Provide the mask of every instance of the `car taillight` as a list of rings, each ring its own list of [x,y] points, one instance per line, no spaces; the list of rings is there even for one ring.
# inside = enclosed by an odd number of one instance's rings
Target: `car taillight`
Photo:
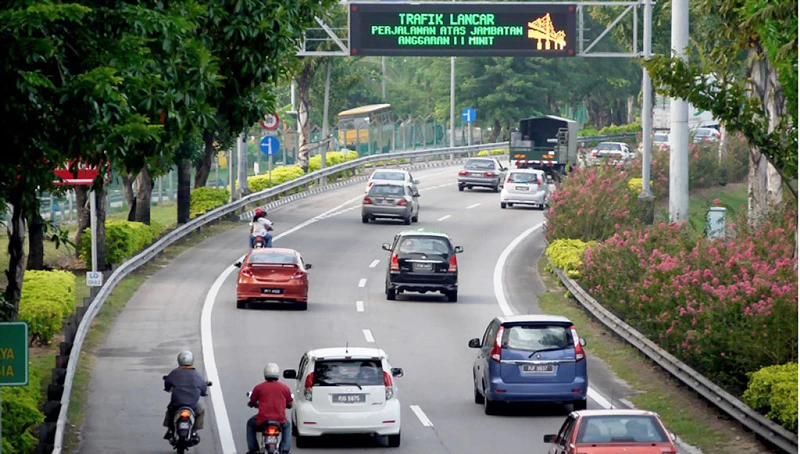
[[[367,185],[367,190],[371,188],[373,184],[373,182],[368,182]]]
[[[390,271],[400,271],[399,263],[398,258],[396,253],[393,253],[391,258],[390,267]]]
[[[488,172],[484,172],[484,177],[495,177],[499,175],[497,172],[493,172],[487,171]]]
[[[247,277],[253,277],[253,273],[251,267],[241,268],[241,275]]]
[[[397,201],[397,206],[405,206],[407,205],[407,201],[405,199],[401,199]]]
[[[305,272],[299,269],[295,270],[290,279],[302,279],[304,276],[305,278]]]
[[[461,170],[463,171],[460,171],[458,175],[461,176],[466,176],[470,173],[465,170]]]
[[[504,327],[501,326],[498,331],[497,335],[495,339],[495,342],[490,351],[490,358],[496,362],[500,362],[501,354],[501,344],[504,331]]]
[[[505,183],[507,184],[511,182],[510,176],[506,178]]]
[[[304,387],[304,398],[308,401],[312,401],[312,392],[313,376],[313,372],[307,376]]]
[[[580,343],[580,339],[576,330],[574,326],[571,326],[570,329],[573,338],[574,348],[575,346],[576,361],[584,360],[585,356],[585,352],[582,345]]]
[[[394,396],[392,377],[388,372],[384,371],[383,375],[384,375],[385,396],[385,400],[391,400]]]
[[[365,204],[370,205],[368,204],[373,204],[372,199],[368,197],[364,197],[363,202]]]
[[[457,259],[455,254],[454,253],[451,257],[448,269],[448,272],[453,273],[457,272],[458,270]]]
[[[273,426],[269,426],[267,429],[267,435],[270,436],[276,436],[278,433],[279,432],[277,427]]]
[[[596,158],[598,154],[599,153],[595,150],[592,150],[591,152],[591,156],[594,158]]]

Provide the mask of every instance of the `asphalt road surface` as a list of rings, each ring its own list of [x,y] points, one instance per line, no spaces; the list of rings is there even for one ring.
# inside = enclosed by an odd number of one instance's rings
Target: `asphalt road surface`
[[[213,381],[212,396],[205,399],[207,414],[201,443],[192,453],[246,453],[245,422],[255,412],[246,406],[246,392],[263,379],[262,370],[267,362],[277,362],[282,369],[297,368],[301,355],[309,349],[348,345],[383,348],[394,367],[403,367],[406,376],[397,379],[402,407],[402,446],[389,449],[381,438],[347,437],[324,438],[309,450],[293,448],[293,452],[349,453],[355,450],[377,453],[428,453],[547,452],[541,435],[556,432],[570,408],[562,405],[516,407],[499,416],[485,416],[482,407],[473,402],[471,368],[477,351],[466,346],[470,338],[481,337],[491,318],[506,313],[539,313],[536,295],[544,289],[533,270],[544,243],[539,226],[544,219],[543,212],[530,208],[499,209],[499,194],[484,190],[457,192],[455,167],[415,172],[420,181],[420,221],[408,227],[397,221],[360,222],[360,203],[364,187],[362,183],[300,201],[269,213],[275,224],[275,246],[297,249],[314,268],[310,272],[309,310],[259,309],[237,310],[235,306],[235,269],[231,265],[247,251],[247,224],[209,239],[182,253],[142,285],[117,320],[96,361],[82,434],[81,452],[171,452],[161,424],[169,395],[163,391],[161,377],[174,367],[177,353],[184,348],[194,350],[197,367]],[[397,233],[414,227],[446,231],[465,252],[459,255],[459,301],[451,304],[437,295],[399,294],[397,301],[386,301],[383,285],[388,253],[380,248]],[[590,408],[609,406],[608,397],[619,397],[623,392],[603,366],[590,357]]]

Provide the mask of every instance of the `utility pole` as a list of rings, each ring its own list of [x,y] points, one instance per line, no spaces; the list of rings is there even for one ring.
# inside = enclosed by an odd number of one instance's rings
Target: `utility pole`
[[[688,103],[681,99],[671,99],[670,138],[670,168],[669,207],[670,221],[677,223],[685,222],[688,218],[688,142],[689,138],[688,127]],[[672,15],[671,44],[673,56],[687,61],[688,33],[689,23],[688,0],[672,0]]]
[[[382,87],[381,85],[382,100],[386,101],[386,64],[387,66],[386,58],[384,55],[382,58],[381,56],[382,78]]]
[[[642,122],[643,156],[642,169],[643,183],[640,199],[648,203],[652,197],[650,181],[651,177],[652,132],[652,119],[653,111],[652,88],[652,80],[647,70],[643,68],[643,77],[642,81],[643,89]],[[651,57],[652,37],[652,0],[645,0],[644,13],[643,47],[643,56],[646,60]]]
[[[450,86],[450,148],[455,148],[455,67],[456,69],[455,61],[455,57],[451,57],[451,63]]]
[[[247,149],[247,132],[242,132],[238,139],[238,159],[237,157],[238,165],[237,169],[238,171],[239,198],[240,198],[248,194],[247,175],[248,168]]]
[[[329,146],[328,138],[329,134],[329,121],[328,117],[329,113],[330,84],[331,70],[331,60],[329,57],[327,60],[326,76],[323,111],[323,122],[321,140],[323,143],[320,150],[321,156],[321,167],[323,170],[326,166],[326,152]],[[327,181],[326,177],[322,177],[322,185],[326,185]]]

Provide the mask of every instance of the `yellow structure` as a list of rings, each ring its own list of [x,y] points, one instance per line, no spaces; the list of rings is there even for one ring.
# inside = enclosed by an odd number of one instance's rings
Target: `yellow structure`
[[[544,16],[528,24],[528,38],[537,40],[537,50],[551,50],[551,43],[554,48],[553,50],[563,50],[566,46],[566,34],[564,30],[556,31],[549,13]]]

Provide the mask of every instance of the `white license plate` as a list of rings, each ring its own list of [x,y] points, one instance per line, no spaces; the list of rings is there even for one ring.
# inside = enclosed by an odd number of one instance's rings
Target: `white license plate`
[[[528,191],[529,189],[529,187],[527,186],[515,186],[515,189],[521,191]]]
[[[335,403],[344,403],[348,404],[353,403],[366,403],[366,394],[332,394],[332,401]]]
[[[543,365],[522,365],[521,369],[523,373],[551,373],[555,371],[554,365],[550,364]]]
[[[428,263],[414,263],[414,270],[417,271],[432,271],[433,265],[434,264]]]
[[[471,173],[471,176],[474,177],[480,177],[484,175],[481,173]]]
[[[267,439],[267,443],[269,444],[273,444],[277,443],[278,440],[276,436],[268,436]]]
[[[179,428],[182,429],[188,429],[190,425],[188,422],[182,422],[180,423],[179,424]]]

